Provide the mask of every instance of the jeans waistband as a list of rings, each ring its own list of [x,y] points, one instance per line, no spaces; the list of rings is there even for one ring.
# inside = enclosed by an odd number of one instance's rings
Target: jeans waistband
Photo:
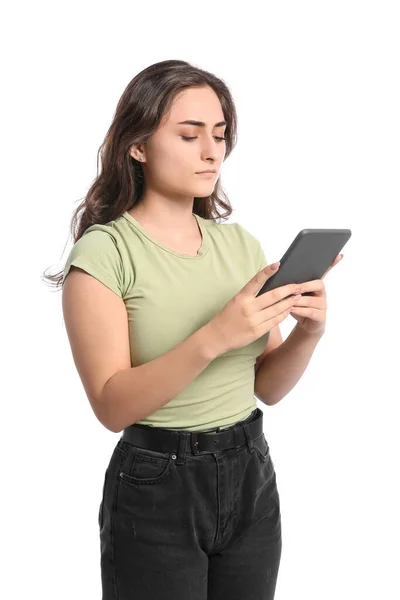
[[[250,445],[250,440],[255,439],[263,433],[263,412],[257,407],[246,419],[220,431],[209,432],[174,430],[135,424],[123,429],[122,440],[135,446],[164,453],[195,454],[193,455],[212,453],[222,450],[239,447],[245,444]]]

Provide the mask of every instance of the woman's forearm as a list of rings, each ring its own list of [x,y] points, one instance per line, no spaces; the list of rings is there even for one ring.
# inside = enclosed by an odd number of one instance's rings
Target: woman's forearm
[[[273,405],[277,403],[292,390],[303,374],[320,339],[324,332],[320,332],[316,334],[310,334],[303,330],[300,326],[296,325],[286,340],[266,357],[256,373],[254,392],[257,398],[267,405]]]

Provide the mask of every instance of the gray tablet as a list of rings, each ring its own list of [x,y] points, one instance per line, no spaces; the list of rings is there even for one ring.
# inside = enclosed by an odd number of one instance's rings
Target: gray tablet
[[[350,229],[303,229],[298,234],[281,259],[278,271],[268,279],[256,295],[256,297],[275,288],[294,283],[302,283],[313,280],[320,279],[350,238],[352,234]],[[312,295],[312,291],[302,295]]]

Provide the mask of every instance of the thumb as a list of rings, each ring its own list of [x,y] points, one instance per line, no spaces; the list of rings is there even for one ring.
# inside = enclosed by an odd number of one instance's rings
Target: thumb
[[[280,260],[279,262],[268,265],[261,270],[252,277],[248,283],[244,286],[243,291],[247,292],[253,296],[264,284],[270,277],[276,273],[280,265]]]

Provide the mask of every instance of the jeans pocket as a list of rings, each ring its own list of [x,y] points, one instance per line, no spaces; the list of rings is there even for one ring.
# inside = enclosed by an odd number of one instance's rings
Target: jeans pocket
[[[119,474],[122,481],[130,485],[141,484],[151,484],[161,482],[167,475],[171,467],[173,454],[171,453],[163,453],[148,449],[138,447],[128,444],[129,448],[124,462]]]
[[[270,455],[269,446],[264,434],[263,432],[260,436],[252,440],[253,447],[255,450],[260,459],[264,462],[265,462],[269,459]]]

